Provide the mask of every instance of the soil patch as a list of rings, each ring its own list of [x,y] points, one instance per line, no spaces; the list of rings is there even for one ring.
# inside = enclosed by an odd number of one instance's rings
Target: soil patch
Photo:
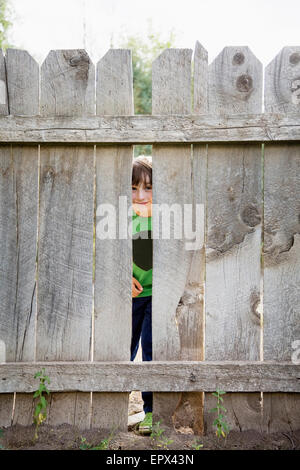
[[[279,450],[300,449],[300,431],[279,433],[260,433],[256,431],[231,431],[226,438],[218,438],[213,432],[203,436],[181,433],[164,427],[165,431],[163,435],[169,442],[166,449],[173,450],[195,450],[195,444],[203,444],[203,450]],[[84,444],[88,446],[98,446],[104,440],[108,438],[110,430],[96,429],[81,430],[73,426],[65,424],[55,427],[44,424],[40,427],[38,440],[34,443],[34,425],[30,426],[16,425],[3,429],[0,439],[0,445],[6,450],[79,450]],[[153,450],[162,449],[156,441],[147,436],[141,436],[132,431],[115,433],[109,443],[108,450]]]

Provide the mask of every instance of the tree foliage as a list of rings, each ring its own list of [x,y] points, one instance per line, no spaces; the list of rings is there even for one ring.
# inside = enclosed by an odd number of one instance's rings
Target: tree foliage
[[[8,31],[12,24],[9,19],[10,15],[9,2],[8,0],[0,0],[0,47],[4,50],[11,46],[10,45],[8,41]]]

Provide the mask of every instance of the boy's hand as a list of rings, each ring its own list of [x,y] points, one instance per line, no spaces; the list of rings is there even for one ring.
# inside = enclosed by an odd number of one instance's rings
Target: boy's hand
[[[137,297],[143,290],[143,289],[140,283],[133,277],[132,278],[132,297]]]

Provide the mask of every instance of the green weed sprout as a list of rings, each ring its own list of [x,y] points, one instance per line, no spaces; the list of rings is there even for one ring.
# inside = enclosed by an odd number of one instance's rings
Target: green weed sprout
[[[85,437],[81,437],[81,441],[80,450],[108,450],[109,448],[110,441],[112,440],[114,434],[114,430],[109,434],[108,438],[102,440],[99,445],[92,447],[92,445],[88,443]]]
[[[165,431],[165,429],[161,428],[160,425],[162,421],[158,421],[153,425],[152,432],[150,435],[152,441],[155,441],[157,446],[162,448],[164,449],[168,449],[168,445],[169,445],[174,441],[162,436]]]
[[[196,450],[201,450],[199,449],[203,447],[203,446],[202,442],[201,444],[196,438],[192,443],[192,448]]]
[[[33,398],[39,398],[35,408],[34,415],[34,422],[36,425],[34,439],[38,439],[38,430],[40,425],[46,420],[47,414],[47,409],[48,403],[44,395],[46,392],[49,396],[49,391],[46,386],[45,382],[50,383],[50,379],[45,373],[45,368],[35,374],[33,378],[39,378],[40,383],[38,390],[35,391]]]
[[[227,410],[220,404],[223,402],[223,398],[220,396],[225,394],[226,392],[218,389],[214,392],[211,394],[217,398],[217,405],[216,407],[209,410],[211,412],[217,412],[217,418],[213,421],[213,426],[216,426],[216,433],[217,437],[221,437],[222,436],[225,438],[229,431],[229,427],[222,412],[222,410],[225,414]]]

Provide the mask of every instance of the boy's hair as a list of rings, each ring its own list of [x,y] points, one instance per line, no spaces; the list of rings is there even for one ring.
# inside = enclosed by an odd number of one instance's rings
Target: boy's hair
[[[146,177],[149,176],[151,186],[152,184],[152,156],[147,156],[141,155],[133,159],[132,170],[132,185],[138,186],[138,185],[142,183],[146,184]]]

